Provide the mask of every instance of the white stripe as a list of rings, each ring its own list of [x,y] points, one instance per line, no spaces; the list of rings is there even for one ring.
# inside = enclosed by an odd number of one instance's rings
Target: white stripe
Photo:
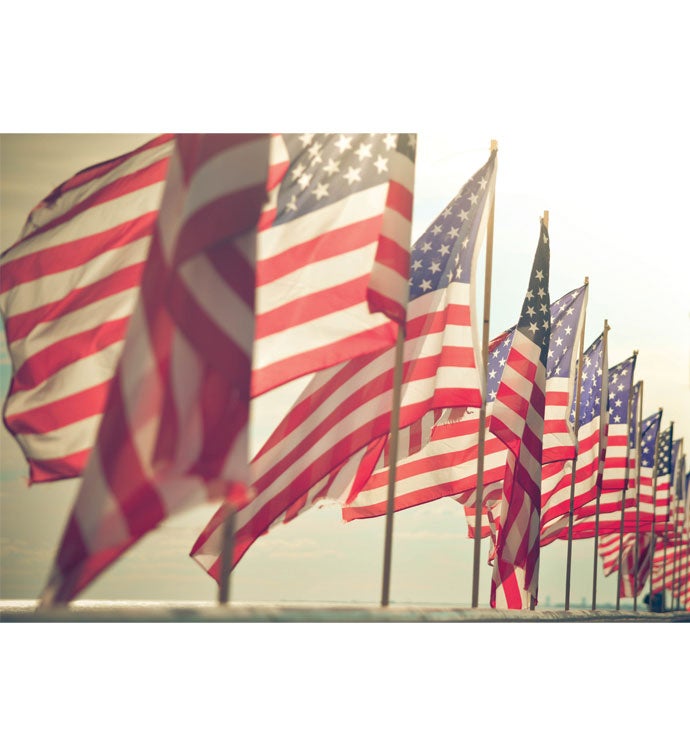
[[[22,448],[31,450],[30,457],[36,460],[44,460],[57,459],[90,449],[97,434],[101,419],[101,415],[95,415],[51,431],[35,434],[17,434],[17,438]]]

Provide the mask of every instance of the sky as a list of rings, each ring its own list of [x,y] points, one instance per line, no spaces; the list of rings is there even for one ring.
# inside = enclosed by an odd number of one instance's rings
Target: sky
[[[608,319],[610,365],[639,350],[636,378],[644,380],[644,414],[663,408],[662,429],[673,419],[676,438],[690,435],[690,271],[687,223],[690,124],[686,100],[688,61],[687,32],[675,2],[653,4],[580,3],[556,9],[553,3],[489,4],[482,8],[425,3],[425,11],[352,2],[325,20],[318,6],[300,3],[243,11],[243,16],[210,26],[200,4],[198,17],[167,18],[165,34],[152,10],[124,4],[105,30],[86,36],[64,21],[70,14],[64,5],[46,10],[38,27],[30,17],[17,19],[17,28],[33,30],[29,39],[6,40],[3,69],[14,72],[3,84],[3,114],[0,118],[0,221],[3,250],[13,241],[32,206],[75,171],[140,144],[144,135],[164,131],[416,131],[418,138],[413,238],[417,237],[486,158],[492,138],[499,142],[490,333],[494,335],[517,320],[536,245],[540,215],[549,210],[552,300],[590,279],[585,344],[592,343]],[[383,553],[383,519],[343,524],[336,509],[315,509],[257,542],[233,573],[232,600],[319,600],[379,602]],[[0,598],[36,597],[43,585],[75,492],[74,481],[26,488],[19,449],[3,429],[0,445]],[[472,547],[459,509],[444,501],[395,515],[391,601],[470,603]],[[84,592],[83,598],[142,598],[214,600],[217,587],[186,554],[211,513],[199,510],[164,523]],[[564,549],[555,543],[541,551],[540,600],[561,603],[564,590]],[[571,603],[590,602],[593,558],[591,541],[574,544]],[[463,645],[461,667],[453,661],[444,669],[458,679],[469,671],[485,698],[497,692],[481,674],[485,668]],[[434,736],[472,729],[473,721],[441,708]],[[504,638],[488,629],[462,637],[497,648]],[[483,552],[479,602],[487,602],[490,572]],[[409,705],[402,684],[390,692],[397,712]],[[598,590],[600,603],[613,600],[614,586],[601,578]],[[332,659],[348,690],[359,690],[344,667]],[[504,660],[513,673],[525,675],[525,660]],[[9,366],[3,351],[0,388],[6,393]],[[262,635],[266,645],[295,637]],[[306,749],[322,744],[301,732]],[[180,39],[193,48],[192,54],[179,54]],[[637,732],[632,742],[640,749],[647,734]],[[624,748],[630,735],[618,733],[617,748]],[[78,137],[26,137],[60,132]],[[415,729],[408,747],[427,734]],[[345,654],[343,635],[338,635],[338,654]],[[295,725],[278,716],[287,733]],[[212,663],[197,642],[194,651]],[[339,745],[355,743],[344,733]],[[362,638],[355,627],[345,637]],[[111,54],[126,48],[132,56]]]

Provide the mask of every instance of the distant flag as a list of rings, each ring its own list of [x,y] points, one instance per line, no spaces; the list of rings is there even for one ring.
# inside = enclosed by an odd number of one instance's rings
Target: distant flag
[[[601,439],[602,429],[606,424],[606,401],[602,401],[602,394],[606,397],[607,371],[603,333],[584,352],[583,357],[578,434],[578,452],[576,460],[549,464],[544,466],[542,484],[542,500],[541,545],[545,546],[558,537],[567,537],[572,483],[572,470],[575,463],[575,483],[573,505],[575,512],[589,503],[594,512],[602,453]],[[570,417],[575,418],[576,400],[573,396]]]
[[[536,603],[538,591],[540,497],[542,466],[542,443],[544,427],[546,372],[549,344],[550,327],[548,283],[549,279],[549,240],[547,228],[542,222],[539,240],[530,278],[529,287],[503,372],[489,423],[489,430],[507,445],[508,453],[502,496],[491,589],[491,607],[529,608],[528,596]]]
[[[0,297],[15,372],[5,420],[29,459],[32,482],[80,476],[90,453],[133,307],[159,206],[173,138],[165,135],[126,155],[82,171],[53,192],[32,213],[20,241],[2,255]],[[258,222],[252,395],[258,395],[302,375],[393,344],[406,307],[414,170],[415,136],[391,134],[274,134],[265,186],[270,193]],[[224,166],[203,179],[211,185],[224,178]],[[186,232],[192,236],[214,230],[205,222]],[[212,288],[218,281],[213,277],[205,284]]]
[[[619,533],[610,533],[602,536],[599,545],[599,554],[602,560],[603,575],[607,576],[616,572],[621,564],[620,598],[640,596],[649,577],[651,537],[649,533],[641,533],[637,539],[634,533],[625,533],[623,537],[623,548],[621,553]],[[637,553],[637,567],[635,559]]]
[[[474,506],[477,472],[479,411],[469,407],[465,412],[451,411],[440,416],[432,426],[427,443],[405,458],[403,454],[397,464],[395,509],[400,510],[448,496],[455,496],[465,507],[469,527],[474,527]],[[550,306],[551,333],[547,367],[545,426],[551,429],[548,439],[552,455],[559,449],[566,459],[570,454],[568,444],[572,444],[571,436],[570,405],[564,410],[563,394],[567,391],[576,355],[574,348],[583,321],[588,287],[584,285],[561,297]],[[381,455],[374,471],[355,500],[347,502],[343,508],[343,515],[346,521],[385,514],[388,476],[387,460]],[[483,479],[485,502],[495,502],[501,487],[493,485],[502,481],[506,462],[506,447],[495,435],[486,432]],[[496,395],[515,330],[515,326],[490,341],[487,380],[487,419],[491,415]],[[489,535],[489,523],[484,512],[483,536]]]
[[[656,472],[656,489],[654,503],[654,530],[658,532],[664,532],[670,513],[671,485],[672,473],[673,423],[659,435],[659,440],[656,461],[657,465]]]
[[[233,567],[258,537],[276,524],[291,519],[319,498],[352,495],[366,480],[386,442],[390,428],[395,348],[390,348],[317,372],[275,431],[252,461],[251,476],[255,499],[237,515]],[[496,155],[494,151],[485,165],[475,174],[411,249],[410,292],[405,334],[400,423],[403,429],[422,420],[427,413],[450,407],[481,405],[482,378],[478,367],[480,358],[472,312],[477,251],[482,242],[495,185]],[[226,513],[221,509],[212,518],[193,546],[191,554],[214,579],[219,577],[222,527]]]
[[[640,480],[639,501],[640,505],[639,522],[640,532],[651,531],[654,514],[654,499],[653,495],[655,459],[662,414],[662,409],[642,420],[640,432]]]
[[[265,197],[266,174],[269,162],[269,138],[261,135],[189,135],[177,136],[161,208],[141,283],[141,292],[107,402],[97,439],[63,535],[41,605],[70,601],[119,556],[166,517],[192,505],[225,498],[238,506],[244,503],[247,480],[247,431],[253,335],[254,261],[251,242]]]
[[[91,449],[137,295],[154,228],[173,144],[173,137],[165,134],[128,153],[83,170],[53,190],[29,215],[18,241],[0,256],[0,303],[12,365],[12,380],[4,411],[4,422],[19,444],[29,464],[30,482],[35,483],[80,476]]]

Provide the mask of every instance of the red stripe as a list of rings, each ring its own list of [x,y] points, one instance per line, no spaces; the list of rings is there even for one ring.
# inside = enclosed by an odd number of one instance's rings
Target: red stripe
[[[386,206],[396,211],[407,220],[411,222],[413,210],[413,193],[403,185],[393,180],[389,180],[388,194],[386,202]]]
[[[377,241],[383,217],[378,215],[370,218],[321,233],[317,236],[299,244],[288,247],[279,253],[265,260],[258,260],[256,272],[257,286],[264,286],[314,263],[336,258],[347,252],[359,249]],[[285,224],[286,232],[290,224]]]
[[[61,317],[126,290],[133,290],[138,289],[145,262],[141,262],[114,271],[106,277],[87,286],[79,287],[52,303],[38,307],[32,310],[9,317],[6,321],[6,328],[8,335],[8,341],[17,341],[26,337],[40,324],[55,321]]]
[[[61,457],[41,460],[27,456],[29,467],[29,477],[30,483],[40,483],[72,478],[80,476],[85,468],[91,451],[91,446],[85,450]]]
[[[127,221],[104,231],[40,250],[15,260],[10,260],[2,265],[2,280],[0,280],[0,292],[6,292],[18,285],[32,282],[52,274],[74,269],[87,263],[100,255],[147,237],[151,235],[157,214],[156,210]]]
[[[393,239],[388,238],[384,236],[379,236],[376,258],[376,262],[398,273],[402,278],[407,279],[409,275],[409,251],[405,248],[401,246]]]
[[[15,373],[12,384],[12,393],[31,389],[49,379],[58,371],[87,357],[103,350],[107,347],[124,339],[129,318],[122,318],[106,322],[96,327],[55,342],[26,360]]]
[[[110,381],[106,381],[61,399],[46,403],[23,412],[12,415],[6,417],[6,424],[11,433],[16,435],[32,433],[40,434],[49,433],[65,426],[102,413],[110,385]]]

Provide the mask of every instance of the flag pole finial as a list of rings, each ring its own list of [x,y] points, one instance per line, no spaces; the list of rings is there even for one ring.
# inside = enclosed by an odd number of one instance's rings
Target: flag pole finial
[[[584,281],[585,285],[588,285],[589,281],[589,277],[587,276],[585,276]]]
[[[545,227],[546,228],[548,229],[549,219],[549,210],[544,210],[542,220]]]
[[[490,145],[490,149],[493,153],[493,151],[497,151],[498,147],[498,145],[497,140],[493,139],[492,138]]]
[[[639,351],[640,350],[635,349],[633,352],[634,357],[635,356],[638,355]]]

